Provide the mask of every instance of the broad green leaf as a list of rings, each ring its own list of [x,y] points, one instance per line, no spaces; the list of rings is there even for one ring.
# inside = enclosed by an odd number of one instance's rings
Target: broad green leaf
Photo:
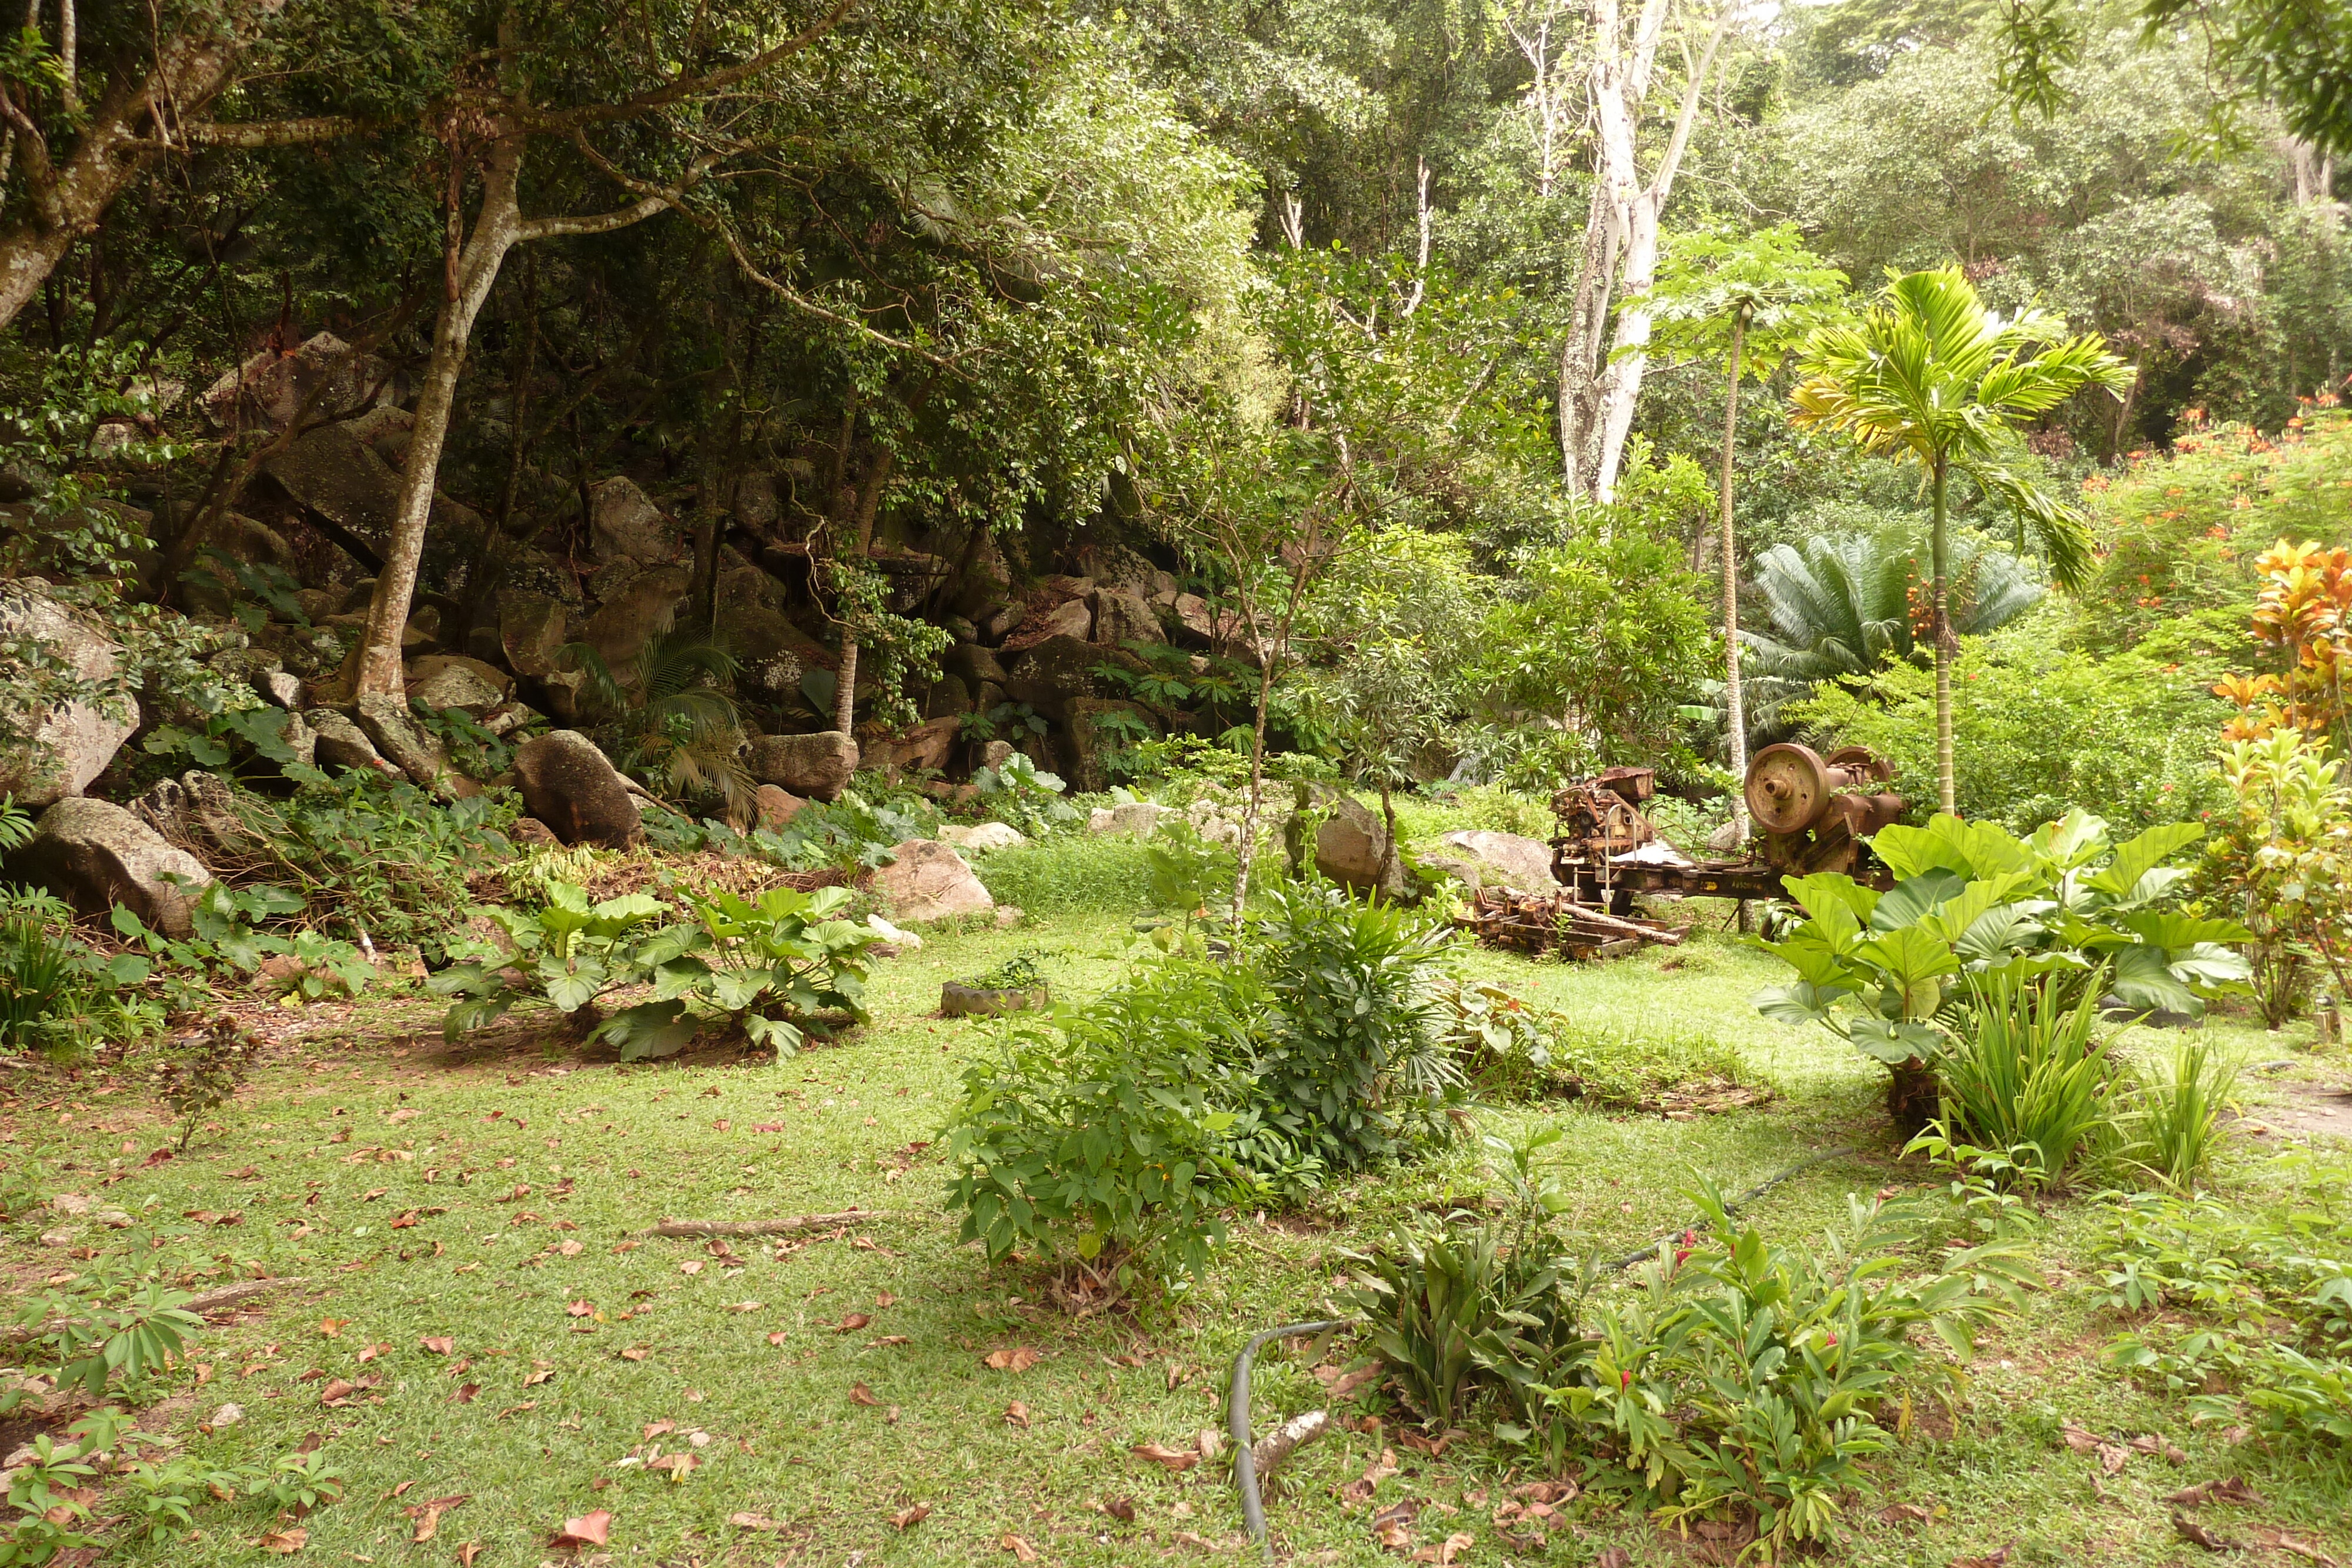
[[[2104,820],[2077,807],[2058,821],[2043,824],[2028,841],[2032,848],[2048,865],[2054,877],[2096,858],[2108,843],[2107,825]]]
[[[1957,937],[1954,944],[1957,955],[1966,963],[1988,963],[2021,948],[2043,933],[2044,927],[2026,915],[2020,904],[1999,904],[1979,915]]]
[[[615,1014],[597,1029],[592,1037],[614,1042],[625,1062],[675,1055],[693,1038],[697,1028],[681,999],[644,1003]]]
[[[1830,1009],[1836,1001],[1852,993],[1852,988],[1840,986],[1822,987],[1801,980],[1785,987],[1770,988],[1757,993],[1751,1000],[1759,1014],[1794,1028],[1816,1023],[1834,1026]]]
[[[2084,886],[2120,900],[2131,894],[2145,874],[2162,864],[2177,852],[2204,836],[2201,823],[2180,822],[2153,826],[2118,848],[2110,862],[2086,880]]]
[[[2174,952],[2205,943],[2236,943],[2254,940],[2254,934],[2237,923],[2222,919],[2192,917],[2176,912],[2139,911],[2120,915],[2119,924],[2148,943]]]
[[[1903,1018],[1917,1019],[1931,1016],[1942,999],[1940,977],[1958,971],[1958,961],[1948,946],[1915,925],[1880,935],[1856,950],[1856,958],[1877,967],[1888,977],[1889,988],[1899,996]]]
[[[1917,925],[1937,908],[1961,894],[1968,883],[1961,873],[1938,867],[1901,881],[1879,900],[1870,917],[1870,927],[1874,932],[1885,933]]]
[[[1933,1060],[1943,1047],[1943,1037],[1932,1028],[1915,1022],[1857,1018],[1848,1020],[1846,1027],[1849,1039],[1866,1053],[1892,1066],[1915,1060]]]
[[[2023,879],[2023,873],[2007,873],[1990,880],[1970,882],[1956,896],[1939,905],[1920,922],[1923,927],[1947,943],[1955,943],[1984,913],[2002,904],[2010,891]]]
[[[2161,1010],[2198,1017],[2203,1010],[2203,1004],[2170,969],[2164,949],[2152,945],[2136,944],[2116,949],[2109,956],[2112,967],[2110,989],[2124,1006],[2137,1012]]]
[[[1820,919],[1827,908],[1841,908],[1850,913],[1857,923],[1867,921],[1880,896],[1876,890],[1862,885],[1850,876],[1838,873],[1815,873],[1804,876],[1784,875],[1781,882],[1791,898],[1812,917]]]

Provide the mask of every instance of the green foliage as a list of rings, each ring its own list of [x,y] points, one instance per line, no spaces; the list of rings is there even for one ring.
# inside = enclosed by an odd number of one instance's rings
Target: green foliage
[[[23,1365],[55,1377],[58,1387],[78,1390],[94,1400],[114,1394],[135,1400],[152,1397],[152,1385],[203,1321],[184,1308],[192,1296],[119,1265],[89,1270],[69,1295],[53,1289],[25,1292],[15,1313],[15,1326],[23,1333]],[[14,1413],[29,1400],[37,1406],[39,1392],[19,1386],[0,1393],[0,1415]]]
[[[1353,901],[1342,888],[1309,883],[1274,892],[1250,946],[1271,1001],[1267,1030],[1259,1041],[1254,1070],[1275,1124],[1331,1167],[1352,1170],[1452,1137],[1450,1113],[1464,1102],[1466,1085],[1460,1068],[1440,1036],[1432,970],[1453,939],[1448,927],[1404,907]]]
[[[1956,806],[1967,819],[1995,821],[2019,833],[2078,806],[2117,823],[2138,827],[2200,820],[2224,810],[2229,793],[2211,764],[2215,735],[2229,708],[2143,652],[2102,657],[2062,646],[2063,627],[2044,610],[1991,638],[1963,638],[1952,674]],[[1866,680],[1822,685],[1782,710],[1782,721],[1818,744],[1865,745],[1895,764],[1900,789],[1919,812],[1934,805],[1935,730],[1933,673],[1898,661]]]
[[[278,994],[313,1002],[333,995],[355,998],[376,977],[375,964],[350,942],[296,926],[282,932],[257,929],[261,923],[304,914],[304,900],[269,883],[236,886],[217,881],[205,884],[189,902],[191,935],[175,940],[150,928],[127,906],[116,905],[109,922],[124,941],[142,946],[152,957],[203,983],[236,977],[268,980]],[[119,978],[145,979],[150,973],[142,961],[127,955],[114,963]],[[290,961],[264,969],[272,957]]]
[[[1472,1401],[1486,1394],[1499,1396],[1512,1413],[1525,1414],[1529,1400],[1541,1405],[1543,1385],[1567,1382],[1591,1350],[1578,1327],[1584,1295],[1592,1281],[1551,1226],[1570,1202],[1556,1186],[1538,1175],[1535,1157],[1564,1135],[1552,1127],[1516,1143],[1486,1137],[1509,1191],[1506,1214],[1498,1224],[1456,1210],[1439,1223],[1395,1229],[1369,1254],[1347,1254],[1359,1270],[1339,1299],[1365,1322],[1370,1347],[1395,1376],[1408,1404],[1432,1430],[1442,1432],[1467,1415]],[[1527,1428],[1505,1428],[1525,1441]],[[1555,1469],[1565,1455],[1546,1455]]]
[[[1162,821],[1150,837],[1143,841],[1147,875],[1145,891],[1152,908],[1181,915],[1189,933],[1192,921],[1227,896],[1235,873],[1235,856],[1225,847],[1202,837],[1187,821],[1172,818]]]
[[[969,1068],[946,1134],[947,1156],[955,1168],[947,1205],[962,1215],[961,1239],[979,1241],[993,1261],[1025,1245],[1058,1260],[1074,1260],[1124,1289],[1154,1273],[1177,1281],[1199,1272],[1224,1229],[1223,1208],[1248,1198],[1253,1187],[1234,1146],[1252,1090],[1241,1069],[1245,1020],[1256,1004],[1248,975],[1176,959],[1149,968],[1084,1009],[1057,1006],[1048,1019],[1024,1022],[1012,1030],[1000,1059]]]
[[[1966,1020],[1935,1062],[1940,1091],[1940,1113],[1930,1133],[1911,1145],[1932,1153],[1966,1145],[2000,1152],[2016,1180],[2033,1187],[2058,1183],[2082,1156],[2096,1155],[2119,1113],[2117,1074],[2109,1054],[2113,1038],[2094,1039],[2101,990],[2095,982],[2071,999],[2063,988],[2034,983],[2011,971],[1969,975]]]
[[[1758,994],[1759,1010],[1783,1023],[1818,1022],[1889,1065],[1936,1061],[1952,1037],[1968,1033],[1971,992],[1954,993],[1954,979],[2030,982],[2066,1003],[2106,987],[2129,1009],[2200,1013],[2205,998],[2243,981],[2248,967],[2222,944],[2245,940],[2249,933],[2232,922],[2194,917],[2161,907],[2190,873],[2167,862],[2203,834],[2194,824],[2153,828],[2116,847],[2102,821],[2078,810],[2021,840],[1996,825],[1937,815],[1926,829],[1895,825],[1877,833],[1872,847],[1897,880],[1884,895],[1841,874],[1783,879],[1808,917],[1781,941],[1759,944],[1797,969],[1798,981]]]
[[[1065,834],[1043,842],[999,851],[979,860],[973,871],[998,904],[1016,906],[1031,917],[1051,918],[1094,911],[1134,912],[1145,904],[1151,872],[1149,844],[1122,835]]]
[[[264,1041],[225,1013],[205,1030],[154,1053],[144,1068],[150,1088],[179,1126],[178,1150],[184,1153],[202,1119],[232,1100],[247,1077]]]
[[[982,811],[1034,839],[1078,821],[1080,813],[1063,798],[1066,784],[1059,776],[1039,768],[1029,756],[1016,750],[994,767],[976,769],[971,779]]]
[[[754,784],[740,755],[745,737],[736,702],[726,687],[740,668],[733,654],[708,633],[666,623],[648,636],[625,671],[616,675],[592,644],[568,643],[559,655],[586,676],[584,690],[600,722],[601,735],[618,764],[669,800],[719,802],[735,821],[749,821],[754,813]]]
[[[1601,1471],[1649,1498],[1669,1527],[1710,1515],[1753,1518],[1760,1550],[1775,1557],[1834,1532],[1843,1494],[1863,1481],[1862,1463],[1889,1444],[1877,1407],[1918,1383],[1948,1396],[1960,1385],[1959,1368],[1915,1337],[1928,1331],[1957,1358],[1969,1354],[1974,1327],[2011,1305],[2032,1276],[2011,1248],[1996,1243],[1943,1254],[1940,1271],[1918,1272],[1906,1258],[1929,1227],[1922,1210],[1850,1200],[1847,1219],[1811,1247],[1771,1242],[1756,1225],[1734,1221],[1718,1193],[1708,1187],[1695,1193],[1703,1224],[1639,1270],[1639,1291],[1587,1315],[1596,1343],[1576,1378],[1545,1390],[1541,1420],[1566,1428],[1557,1441],[1568,1451],[1595,1451]]]
[[[2341,994],[2352,974],[2352,786],[2345,783],[2341,762],[2300,729],[2283,728],[2258,738],[2231,742],[2222,747],[2222,770],[2235,800],[2208,848],[2204,873],[2223,906],[2231,909],[2253,935],[2248,946],[2253,995],[2265,1024],[2277,1030],[2298,1011],[2315,966],[2327,969]]]
[[[2187,1192],[2211,1164],[2223,1134],[2222,1117],[2231,1102],[2240,1072],[2236,1058],[2226,1050],[2200,1038],[2183,1035],[2143,1071],[2123,1122],[2125,1139],[2116,1157],[2129,1167],[2178,1192]]]
[[[1929,634],[1924,541],[1909,529],[1886,529],[1866,534],[1810,536],[1795,546],[1777,544],[1756,559],[1752,587],[1764,601],[1773,634],[1742,632],[1759,675],[1809,682],[1872,674],[1892,660],[1908,660],[1925,647]],[[2031,608],[2043,594],[2013,557],[1964,533],[1951,540],[1948,570],[1948,614],[1957,634],[1989,632]]]
[[[2141,1194],[2113,1199],[2102,1303],[2135,1321],[2109,1347],[2108,1362],[2152,1388],[2185,1396],[2197,1417],[2252,1423],[2291,1442],[2352,1443],[2352,1174],[2301,1153],[2278,1161],[2298,1178],[2286,1195],[2240,1208],[2209,1197]]]
[[[853,898],[846,888],[769,888],[755,902],[725,892],[685,897],[686,920],[656,925],[675,912],[648,894],[633,894],[592,905],[575,884],[551,881],[546,905],[534,912],[498,907],[478,912],[499,925],[506,941],[467,945],[467,958],[432,976],[429,989],[454,998],[444,1023],[449,1039],[493,1021],[523,999],[542,999],[585,1024],[588,1038],[614,1043],[625,1061],[673,1055],[695,1036],[707,1012],[756,1046],[773,1048],[780,1060],[799,1048],[816,1014],[832,1011],[863,1021],[864,950],[877,939],[872,930],[833,916]],[[605,1017],[596,1006],[605,997],[641,985],[652,985],[654,997]]]
[[[128,1039],[157,1021],[122,994],[145,976],[136,957],[104,960],[73,935],[73,911],[50,894],[29,888],[0,889],[0,1052],[31,1049],[69,1053],[98,1039]]]
[[[964,982],[968,986],[982,989],[1030,990],[1046,983],[1039,963],[1040,955],[1031,950],[1023,950],[1008,956],[991,969]]]

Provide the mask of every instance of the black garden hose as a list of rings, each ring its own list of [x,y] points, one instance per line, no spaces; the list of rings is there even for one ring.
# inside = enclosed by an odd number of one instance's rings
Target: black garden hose
[[[1358,1318],[1313,1321],[1280,1326],[1256,1333],[1246,1343],[1234,1362],[1229,1401],[1229,1432],[1235,1448],[1234,1472],[1248,1534],[1265,1548],[1269,1563],[1276,1559],[1265,1520],[1263,1500],[1255,1468],[1251,1406],[1251,1372],[1256,1354],[1273,1340],[1314,1334],[1359,1323]],[[1726,1203],[1727,1213],[1738,1210],[1797,1175],[1856,1152],[1853,1145],[1843,1145],[1788,1167]],[[1601,1273],[1620,1271],[1649,1256],[1658,1241],[1678,1233],[1669,1229],[1640,1249],[1601,1266]]]

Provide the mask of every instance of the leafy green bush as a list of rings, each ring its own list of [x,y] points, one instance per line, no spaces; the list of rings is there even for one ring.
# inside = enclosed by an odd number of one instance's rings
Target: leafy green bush
[[[2098,986],[2086,986],[2072,1002],[2059,988],[2034,985],[2012,971],[1968,976],[1969,1000],[1966,1020],[1935,1062],[1940,1087],[1939,1112],[1929,1145],[1970,1145],[2000,1152],[2018,1179],[2032,1186],[2056,1183],[2081,1155],[2096,1152],[2118,1112],[2117,1075],[2109,1056],[2111,1038],[2093,1039],[2100,999]]]
[[[614,1042],[625,1061],[676,1054],[702,1024],[694,1009],[719,1015],[753,1044],[773,1047],[781,1056],[798,1048],[814,1015],[829,1009],[863,1021],[864,950],[877,938],[872,930],[833,916],[854,896],[845,888],[768,889],[754,902],[725,892],[686,898],[687,921],[665,921],[674,909],[650,894],[634,894],[590,905],[582,888],[551,881],[547,905],[534,913],[499,907],[480,911],[500,927],[508,942],[452,945],[467,957],[430,977],[433,993],[456,998],[444,1021],[450,1039],[500,1018],[520,1000],[543,999],[587,1025],[588,1038]],[[604,1017],[595,1004],[618,991],[649,983],[654,998]]]
[[[2058,612],[2044,610],[1993,638],[1965,638],[1952,673],[1957,806],[1965,818],[1999,822],[2017,832],[2077,807],[2131,827],[2198,820],[2225,805],[2226,792],[2212,765],[2216,734],[2230,710],[2169,653],[2129,653],[2099,657],[2064,646],[2067,622]],[[1894,763],[1911,800],[1933,806],[1936,774],[1933,673],[1898,661],[1859,681],[1822,685],[1784,710],[1784,719],[1811,739],[1869,747]]]
[[[258,923],[299,915],[307,911],[303,899],[268,883],[236,887],[215,881],[205,885],[190,903],[191,935],[184,939],[169,938],[148,927],[131,909],[119,905],[110,912],[110,924],[127,942],[138,945],[155,959],[208,982],[228,977],[270,978],[278,993],[315,1001],[334,993],[354,998],[375,977],[376,967],[351,943],[297,926],[281,932],[257,930]],[[129,955],[114,961],[118,974],[127,977],[139,959]],[[194,995],[174,996],[174,1011],[185,1010]],[[291,962],[265,971],[264,963],[276,956]],[[143,966],[135,972],[142,979],[148,975]]]
[[[984,767],[975,771],[971,781],[976,790],[979,807],[986,815],[1035,838],[1078,822],[1081,814],[1063,798],[1066,785],[1059,776],[1039,768],[1030,757],[1016,750],[993,768]]]
[[[231,1100],[245,1082],[263,1041],[225,1013],[205,1030],[166,1051],[157,1052],[145,1066],[151,1087],[179,1126],[178,1148],[184,1153],[202,1118]]]
[[[1930,1331],[1958,1358],[1969,1354],[1972,1327],[2014,1302],[2031,1275],[2010,1246],[2000,1242],[1944,1254],[1941,1272],[1918,1273],[1907,1259],[1931,1221],[1920,1209],[1850,1202],[1848,1219],[1811,1247],[1772,1243],[1756,1225],[1734,1221],[1719,1195],[1708,1187],[1694,1194],[1704,1221],[1639,1271],[1638,1290],[1587,1311],[1593,1344],[1575,1377],[1543,1390],[1540,1423],[1550,1448],[1591,1454],[1599,1471],[1645,1495],[1670,1527],[1710,1514],[1753,1520],[1761,1551],[1776,1559],[1798,1542],[1822,1540],[1833,1531],[1843,1494],[1863,1483],[1862,1462],[1888,1443],[1873,1405],[1915,1382],[1947,1390],[1958,1381],[1958,1364],[1928,1351],[1916,1335]]]
[[[2226,1049],[2200,1038],[2182,1037],[2142,1076],[2124,1120],[2125,1141],[2116,1156],[2126,1165],[2176,1191],[2186,1191],[2211,1163],[2222,1134],[2221,1117],[2232,1095],[2240,1071],[2236,1060]]]
[[[2279,1161],[2300,1177],[2291,1193],[2247,1212],[2210,1197],[2144,1194],[2115,1197],[2101,1304],[2141,1321],[2112,1343],[2107,1360],[2152,1388],[2185,1396],[2199,1419],[2252,1420],[2262,1428],[2297,1442],[2324,1437],[2352,1444],[2352,1171],[2295,1153]]]
[[[845,790],[835,802],[807,801],[787,824],[778,828],[757,827],[747,833],[714,818],[697,821],[656,806],[642,812],[648,842],[657,850],[683,854],[711,851],[733,856],[758,854],[785,870],[799,872],[830,869],[855,873],[887,863],[898,842],[929,835],[940,821],[935,806],[923,797]]]
[[[60,1052],[75,1051],[94,1039],[129,1040],[161,1023],[161,1014],[125,990],[145,978],[144,962],[132,956],[106,960],[72,935],[73,911],[51,895],[34,888],[0,889],[0,1052],[32,1049]]]
[[[973,871],[999,904],[1020,907],[1028,916],[1044,918],[1102,911],[1131,913],[1147,904],[1150,875],[1149,844],[1122,836],[1075,834],[1059,836],[1044,842],[996,852],[980,860]]]
[[[1483,1096],[1492,1099],[1582,1098],[1611,1107],[1655,1107],[1664,1095],[1679,1091],[1748,1086],[1756,1081],[1736,1048],[1715,1037],[1692,1031],[1652,1033],[1573,1018],[1564,1013],[1531,1007],[1501,987],[1442,979],[1435,986],[1436,999],[1451,1013],[1444,1027],[1447,1040],[1460,1051],[1463,1067]]]
[[[1197,1272],[1224,1231],[1221,1209],[1252,1197],[1253,1184],[1235,1148],[1251,1091],[1245,1068],[1246,1022],[1257,1001],[1247,974],[1175,959],[1151,966],[1084,1010],[1064,1007],[1012,1030],[1001,1059],[969,1068],[946,1134],[947,1157],[958,1168],[946,1202],[962,1216],[961,1240],[981,1242],[992,1262],[1029,1246],[1066,1265],[1071,1260],[1122,1291],[1151,1270],[1175,1280]]]
[[[1332,1167],[1352,1170],[1452,1136],[1450,1114],[1466,1101],[1466,1081],[1443,1036],[1433,964],[1454,939],[1447,925],[1399,905],[1355,902],[1339,886],[1308,883],[1274,891],[1250,943],[1273,1001],[1266,1030],[1258,1040],[1255,1072],[1273,1105],[1272,1119]]]
[[[1758,944],[1798,970],[1797,982],[1759,993],[1755,1005],[1767,1016],[1790,1024],[1818,1023],[1896,1070],[1889,1103],[1906,1121],[1923,1110],[1924,1076],[1969,1025],[1970,993],[1954,978],[2003,974],[2053,991],[2066,1002],[2104,984],[2128,1008],[2198,1013],[2207,998],[2243,981],[2247,965],[2221,945],[2251,935],[2231,921],[2198,918],[2158,907],[2190,873],[2164,862],[2203,833],[2197,824],[2152,827],[2120,847],[2111,846],[2104,821],[2077,810],[2021,840],[1996,825],[1937,815],[1926,829],[1895,825],[1879,831],[1871,847],[1898,880],[1884,895],[1840,873],[1783,879],[1808,917],[1780,941]]]

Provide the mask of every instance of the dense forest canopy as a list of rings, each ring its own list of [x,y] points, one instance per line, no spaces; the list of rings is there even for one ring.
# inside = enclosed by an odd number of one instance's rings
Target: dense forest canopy
[[[1172,735],[1318,758],[1361,777],[1540,779],[1606,761],[1654,761],[1698,796],[1727,777],[1724,582],[1743,601],[1759,688],[1738,711],[1742,742],[1795,732],[1808,701],[1876,676],[1876,653],[1825,673],[1787,590],[1804,549],[1883,558],[1898,598],[1930,575],[1928,473],[1788,415],[1810,335],[1864,308],[1890,276],[1948,267],[1986,308],[2113,358],[1952,473],[1948,510],[1972,565],[1954,580],[1953,624],[1969,630],[1976,573],[2078,588],[2064,551],[2105,547],[2082,486],[2218,427],[2296,441],[2352,373],[2352,264],[2344,235],[2341,42],[2262,5],[1891,4],[1710,9],[1688,0],[1222,4],[563,5],[190,0],[165,8],[35,0],[0,76],[10,570],[48,580],[123,643],[139,716],[123,781],[256,699],[216,672],[225,643],[249,642],[334,703],[413,695],[420,656],[478,660],[534,713],[599,727],[651,782],[698,810],[749,800],[744,747],[761,737],[837,732],[958,774],[1002,741],[1098,786]],[[2081,596],[2001,601],[2084,656],[2121,656]],[[672,734],[646,693],[675,679],[722,688],[726,710]],[[1412,678],[1386,698],[1350,685],[1385,659]],[[1038,655],[1056,627],[1105,663]]]

